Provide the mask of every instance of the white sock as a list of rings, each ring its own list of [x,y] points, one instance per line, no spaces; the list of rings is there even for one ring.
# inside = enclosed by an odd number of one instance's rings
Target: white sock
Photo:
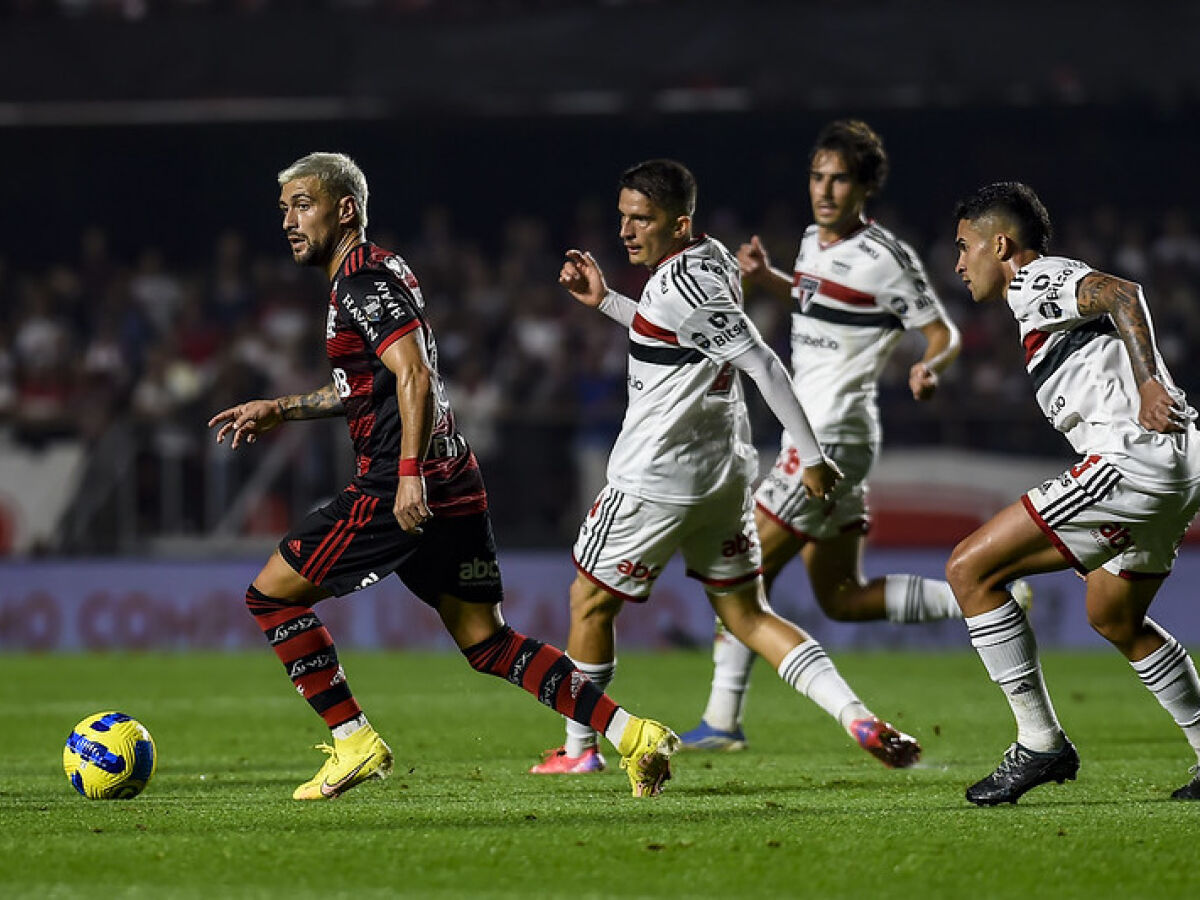
[[[949,584],[945,581],[928,579],[913,575],[888,575],[885,579],[885,604],[887,617],[890,621],[902,623],[916,623],[947,619],[961,619],[963,615]]]
[[[630,714],[619,706],[605,731],[605,737],[620,753],[620,742],[624,734],[626,728],[631,718]]]
[[[724,731],[736,731],[741,727],[750,674],[756,654],[725,629],[718,620],[713,648],[714,673],[708,702],[702,719],[713,728]]]
[[[337,740],[344,740],[369,724],[365,714],[361,714],[348,721],[331,729],[332,737]]]
[[[1046,688],[1038,659],[1036,641],[1025,614],[1012,597],[995,610],[977,616],[965,618],[972,644],[977,651],[989,675],[1003,690],[1016,719],[1019,743],[1033,751],[1052,752],[1063,746],[1065,739]]]
[[[1143,659],[1130,663],[1143,683],[1182,730],[1200,762],[1200,682],[1193,662],[1185,650],[1174,638],[1147,618],[1147,623],[1158,630],[1167,641],[1164,645]]]
[[[566,738],[565,742],[566,756],[578,757],[587,750],[598,745],[598,733],[588,726],[566,718]],[[615,659],[607,663],[583,663],[572,659],[573,664],[594,683],[600,691],[605,691],[614,676],[616,664]]]
[[[799,692],[803,694],[838,721],[846,730],[854,720],[871,716],[870,712],[863,704],[840,675],[820,644],[811,638],[793,648],[782,660],[777,671],[781,678]]]

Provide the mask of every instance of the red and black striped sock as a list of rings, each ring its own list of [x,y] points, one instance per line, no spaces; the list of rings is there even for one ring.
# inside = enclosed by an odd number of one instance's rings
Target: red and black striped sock
[[[360,715],[362,711],[351,692],[340,664],[331,635],[311,607],[291,604],[268,597],[251,584],[246,593],[246,605],[267,638],[299,692],[331,729]]]
[[[478,671],[497,676],[518,685],[558,712],[603,734],[617,711],[618,705],[583,674],[564,653],[553,646],[525,636],[505,625],[489,638],[462,651],[472,667]]]

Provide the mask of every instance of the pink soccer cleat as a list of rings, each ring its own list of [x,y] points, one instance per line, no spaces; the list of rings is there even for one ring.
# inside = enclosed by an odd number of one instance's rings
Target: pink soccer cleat
[[[567,756],[565,745],[545,751],[543,762],[533,766],[529,771],[533,774],[586,774],[602,772],[607,767],[603,757],[595,747],[588,748],[578,756]]]
[[[921,748],[916,739],[899,731],[889,724],[875,717],[854,720],[851,724],[850,732],[860,746],[890,768],[907,768],[915,764],[920,758]]]

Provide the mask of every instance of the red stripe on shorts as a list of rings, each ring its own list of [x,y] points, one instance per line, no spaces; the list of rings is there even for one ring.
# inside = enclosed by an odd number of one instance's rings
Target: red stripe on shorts
[[[368,521],[379,499],[364,494],[355,500],[348,518],[340,520],[330,532],[301,571],[301,575],[317,585],[322,581],[356,535],[359,529]]]

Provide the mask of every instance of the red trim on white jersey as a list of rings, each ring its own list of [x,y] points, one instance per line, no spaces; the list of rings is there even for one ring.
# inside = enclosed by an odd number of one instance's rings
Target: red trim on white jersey
[[[607,584],[590,572],[585,569],[572,553],[572,559],[578,572],[588,580],[606,592],[615,597],[624,601],[638,603],[643,603],[648,600],[648,596],[637,596],[620,591]]]
[[[635,314],[631,327],[634,332],[643,336],[653,338],[674,345],[678,345],[678,339],[675,333],[652,323],[642,317],[640,312]]]
[[[803,277],[819,282],[816,292],[830,299],[854,305],[867,306],[874,306],[876,301],[875,295],[864,293],[840,284],[829,279],[796,270],[793,279],[794,285],[799,286]]]
[[[1086,578],[1088,571],[1061,539],[1045,521],[1038,512],[1027,494],[1024,494],[1021,499],[1023,506],[1034,522],[1043,532],[1068,563]]]
[[[1046,342],[1050,338],[1050,333],[1035,329],[1029,332],[1022,341],[1025,352],[1025,362],[1027,366],[1037,352]]]
[[[819,251],[834,247],[855,236],[873,224],[875,220],[871,219],[867,219],[851,232],[828,243],[824,243],[819,240],[817,242]]]
[[[707,577],[695,570],[691,569],[686,569],[686,575],[699,581],[709,587],[723,589],[736,587],[754,580],[763,574],[761,566],[752,571],[732,579],[712,579]]]
[[[690,240],[687,244],[675,251],[662,258],[654,267],[656,271],[668,262],[707,239],[707,235],[702,233]]]

